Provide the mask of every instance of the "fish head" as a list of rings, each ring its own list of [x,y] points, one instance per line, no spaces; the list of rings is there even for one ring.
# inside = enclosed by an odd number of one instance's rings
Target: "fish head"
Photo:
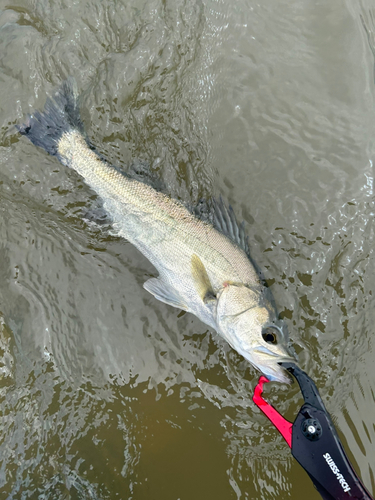
[[[267,297],[267,289],[260,288],[251,289],[243,285],[236,285],[226,284],[217,296],[216,319],[219,333],[226,339],[231,346],[247,359],[250,363],[264,374],[270,380],[290,383],[291,380],[287,373],[278,363],[287,361],[295,363],[295,359],[288,347],[289,340],[286,325],[278,319],[276,310],[272,303]]]

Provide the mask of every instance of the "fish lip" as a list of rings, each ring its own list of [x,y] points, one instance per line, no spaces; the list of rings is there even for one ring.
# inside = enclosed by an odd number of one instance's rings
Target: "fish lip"
[[[267,348],[268,347],[263,346],[259,346],[254,349],[255,352],[264,355],[264,354],[273,358],[279,357],[278,355]]]
[[[275,382],[291,384],[293,381],[293,379],[287,370],[276,364],[276,365],[278,369],[276,371],[275,366],[274,366],[273,370],[267,370],[267,368],[263,368],[259,366],[258,368],[266,377],[269,381],[273,381]]]
[[[277,363],[290,362],[295,362],[296,360],[292,355],[284,354],[286,355],[281,355],[272,351],[266,347],[264,346],[259,346],[254,349],[256,352],[270,356],[271,360],[273,358],[278,358]]]
[[[295,364],[296,360],[292,356],[286,355],[280,355],[267,350],[267,353],[262,345],[262,349],[254,349],[259,352],[263,354],[269,355],[268,361],[264,363],[260,362],[252,362],[257,368],[260,371],[271,381],[290,384],[294,381],[287,369],[283,367],[280,363],[288,363]]]

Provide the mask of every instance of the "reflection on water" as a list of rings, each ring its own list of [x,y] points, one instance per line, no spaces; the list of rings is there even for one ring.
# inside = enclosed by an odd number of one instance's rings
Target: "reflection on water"
[[[374,44],[375,14],[365,3],[300,1],[254,2],[132,0],[128,2],[39,1],[0,5],[1,144],[0,151],[0,403],[2,419],[0,442],[0,491],[3,498],[239,499],[320,498],[301,469],[292,459],[285,443],[250,400],[259,373],[195,318],[156,301],[141,286],[154,269],[131,245],[85,220],[83,216],[97,201],[79,177],[17,135],[13,127],[26,113],[42,106],[46,96],[65,76],[74,75],[82,92],[82,112],[88,135],[108,160],[122,167],[139,159],[153,165],[172,195],[192,204],[202,197],[222,193],[247,224],[252,255],[265,272],[282,316],[286,319],[301,365],[315,380],[367,488],[375,490],[373,471],[374,411],[373,337],[374,333],[374,227],[373,156],[375,129]],[[269,385],[266,397],[292,421],[301,402],[296,386]]]

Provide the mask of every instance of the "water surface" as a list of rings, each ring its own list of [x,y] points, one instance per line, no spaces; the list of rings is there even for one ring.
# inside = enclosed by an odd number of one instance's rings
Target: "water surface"
[[[95,196],[78,176],[16,134],[14,127],[29,112],[44,105],[45,98],[66,76],[74,75],[81,93],[82,115],[89,138],[110,161],[125,168],[136,160],[152,165],[174,197],[194,204],[200,197],[222,194],[246,223],[252,255],[264,271],[282,316],[286,320],[302,368],[315,379],[351,458],[367,487],[374,492],[375,401],[374,346],[375,305],[374,214],[375,89],[374,80],[375,14],[370,2],[306,1],[138,0],[128,1],[0,1],[0,125],[0,376],[0,490],[2,498],[175,500],[320,498],[282,439],[250,400],[259,374],[196,318],[156,301],[141,285],[155,270],[133,246],[86,221],[83,214],[95,204]],[[266,397],[292,421],[302,403],[296,386],[268,385]]]

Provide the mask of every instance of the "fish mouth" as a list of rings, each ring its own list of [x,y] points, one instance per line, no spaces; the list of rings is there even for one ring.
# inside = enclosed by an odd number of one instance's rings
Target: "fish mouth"
[[[280,383],[284,383],[291,384],[293,380],[286,367],[283,366],[284,362],[287,365],[296,365],[296,360],[293,356],[286,354],[278,354],[269,350],[266,347],[262,346],[255,350],[264,358],[253,359],[252,364],[266,376],[271,381],[276,381]]]
[[[291,370],[292,368],[297,366],[296,360],[297,361],[296,357],[289,356],[285,356],[285,358],[283,358],[277,361],[277,365],[281,368],[281,373],[279,370],[278,373],[281,377],[280,378],[285,382],[289,384],[294,383],[294,380],[291,374],[290,368]],[[282,380],[277,380],[280,381]]]
[[[277,365],[273,367],[259,367],[258,365],[258,369],[263,373],[266,378],[270,381],[289,384],[289,385],[293,382],[293,378],[291,376],[288,371],[284,370],[283,368],[278,365]]]
[[[276,358],[277,358],[277,363],[288,363],[288,362],[292,363],[296,361],[296,359],[292,354],[284,353],[286,354],[281,354],[273,351],[265,346],[258,346],[253,350],[263,355],[269,356],[272,360]]]

